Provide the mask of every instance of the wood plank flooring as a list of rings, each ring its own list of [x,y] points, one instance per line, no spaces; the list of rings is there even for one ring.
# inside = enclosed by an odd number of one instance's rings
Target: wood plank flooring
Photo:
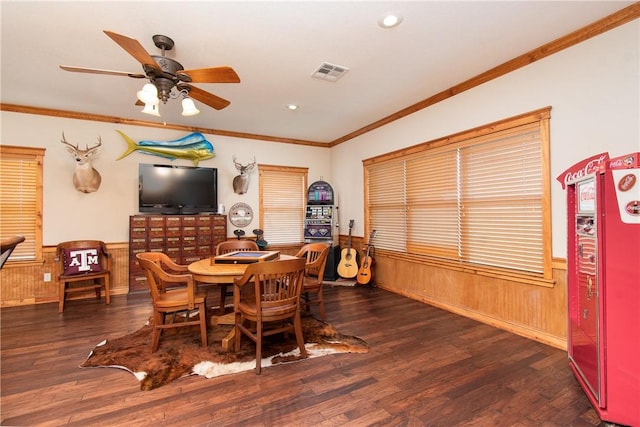
[[[360,336],[369,343],[371,350],[366,354],[339,354],[264,369],[259,377],[250,372],[210,379],[196,376],[181,379],[155,390],[142,392],[135,377],[126,371],[111,368],[83,369],[77,367],[99,341],[120,336],[138,329],[150,316],[150,303],[147,295],[114,296],[110,307],[97,300],[69,301],[62,315],[57,314],[57,303],[1,309],[1,363],[0,422],[2,426],[119,426],[346,426],[598,426],[602,424],[569,369],[565,352],[376,288],[325,287],[328,321],[344,333]]]

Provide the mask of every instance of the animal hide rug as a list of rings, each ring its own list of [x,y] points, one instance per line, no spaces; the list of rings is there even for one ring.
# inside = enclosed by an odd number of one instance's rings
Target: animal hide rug
[[[243,336],[241,342],[241,350],[237,353],[232,350],[227,351],[221,348],[222,339],[233,329],[231,325],[210,326],[208,330],[208,347],[201,347],[199,326],[170,329],[164,331],[160,341],[159,349],[155,353],[151,353],[151,338],[152,326],[148,323],[139,330],[116,339],[104,340],[95,347],[80,367],[114,367],[124,369],[134,374],[139,381],[141,390],[150,390],[167,384],[176,379],[189,375],[197,374],[209,378],[255,369],[255,345],[248,337]],[[302,320],[304,340],[309,357],[316,357],[334,353],[366,353],[370,349],[365,341],[357,337],[342,334],[329,324],[320,321],[310,316],[304,316]],[[263,338],[262,367],[301,359],[295,340],[295,334],[289,333],[287,337],[283,334],[277,334]]]

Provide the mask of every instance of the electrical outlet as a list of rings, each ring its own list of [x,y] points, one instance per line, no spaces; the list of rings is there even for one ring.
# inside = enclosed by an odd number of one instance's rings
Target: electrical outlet
[[[50,282],[51,280],[51,273],[44,273],[44,282]]]

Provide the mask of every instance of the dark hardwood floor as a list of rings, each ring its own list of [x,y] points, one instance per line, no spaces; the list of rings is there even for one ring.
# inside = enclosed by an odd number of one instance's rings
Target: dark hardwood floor
[[[211,379],[195,376],[180,379],[153,391],[139,391],[138,381],[127,371],[109,368],[88,369],[77,367],[99,341],[120,336],[138,329],[151,314],[147,295],[114,296],[109,307],[94,299],[68,302],[62,315],[57,314],[57,303],[1,309],[1,426],[105,425],[153,426],[316,426],[597,426],[602,424],[569,369],[565,352],[376,288],[326,287],[327,319],[342,332],[363,337],[371,347],[368,354],[340,354],[266,368],[257,377],[253,371]]]

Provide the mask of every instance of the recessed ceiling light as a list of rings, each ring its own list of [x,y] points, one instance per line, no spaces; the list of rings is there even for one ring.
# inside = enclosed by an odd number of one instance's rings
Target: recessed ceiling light
[[[289,104],[285,106],[287,107],[286,108],[293,111],[293,110],[297,110],[299,107],[298,105],[294,104]]]
[[[403,18],[399,13],[388,13],[379,20],[378,23],[382,28],[392,28],[399,25],[402,22]]]

